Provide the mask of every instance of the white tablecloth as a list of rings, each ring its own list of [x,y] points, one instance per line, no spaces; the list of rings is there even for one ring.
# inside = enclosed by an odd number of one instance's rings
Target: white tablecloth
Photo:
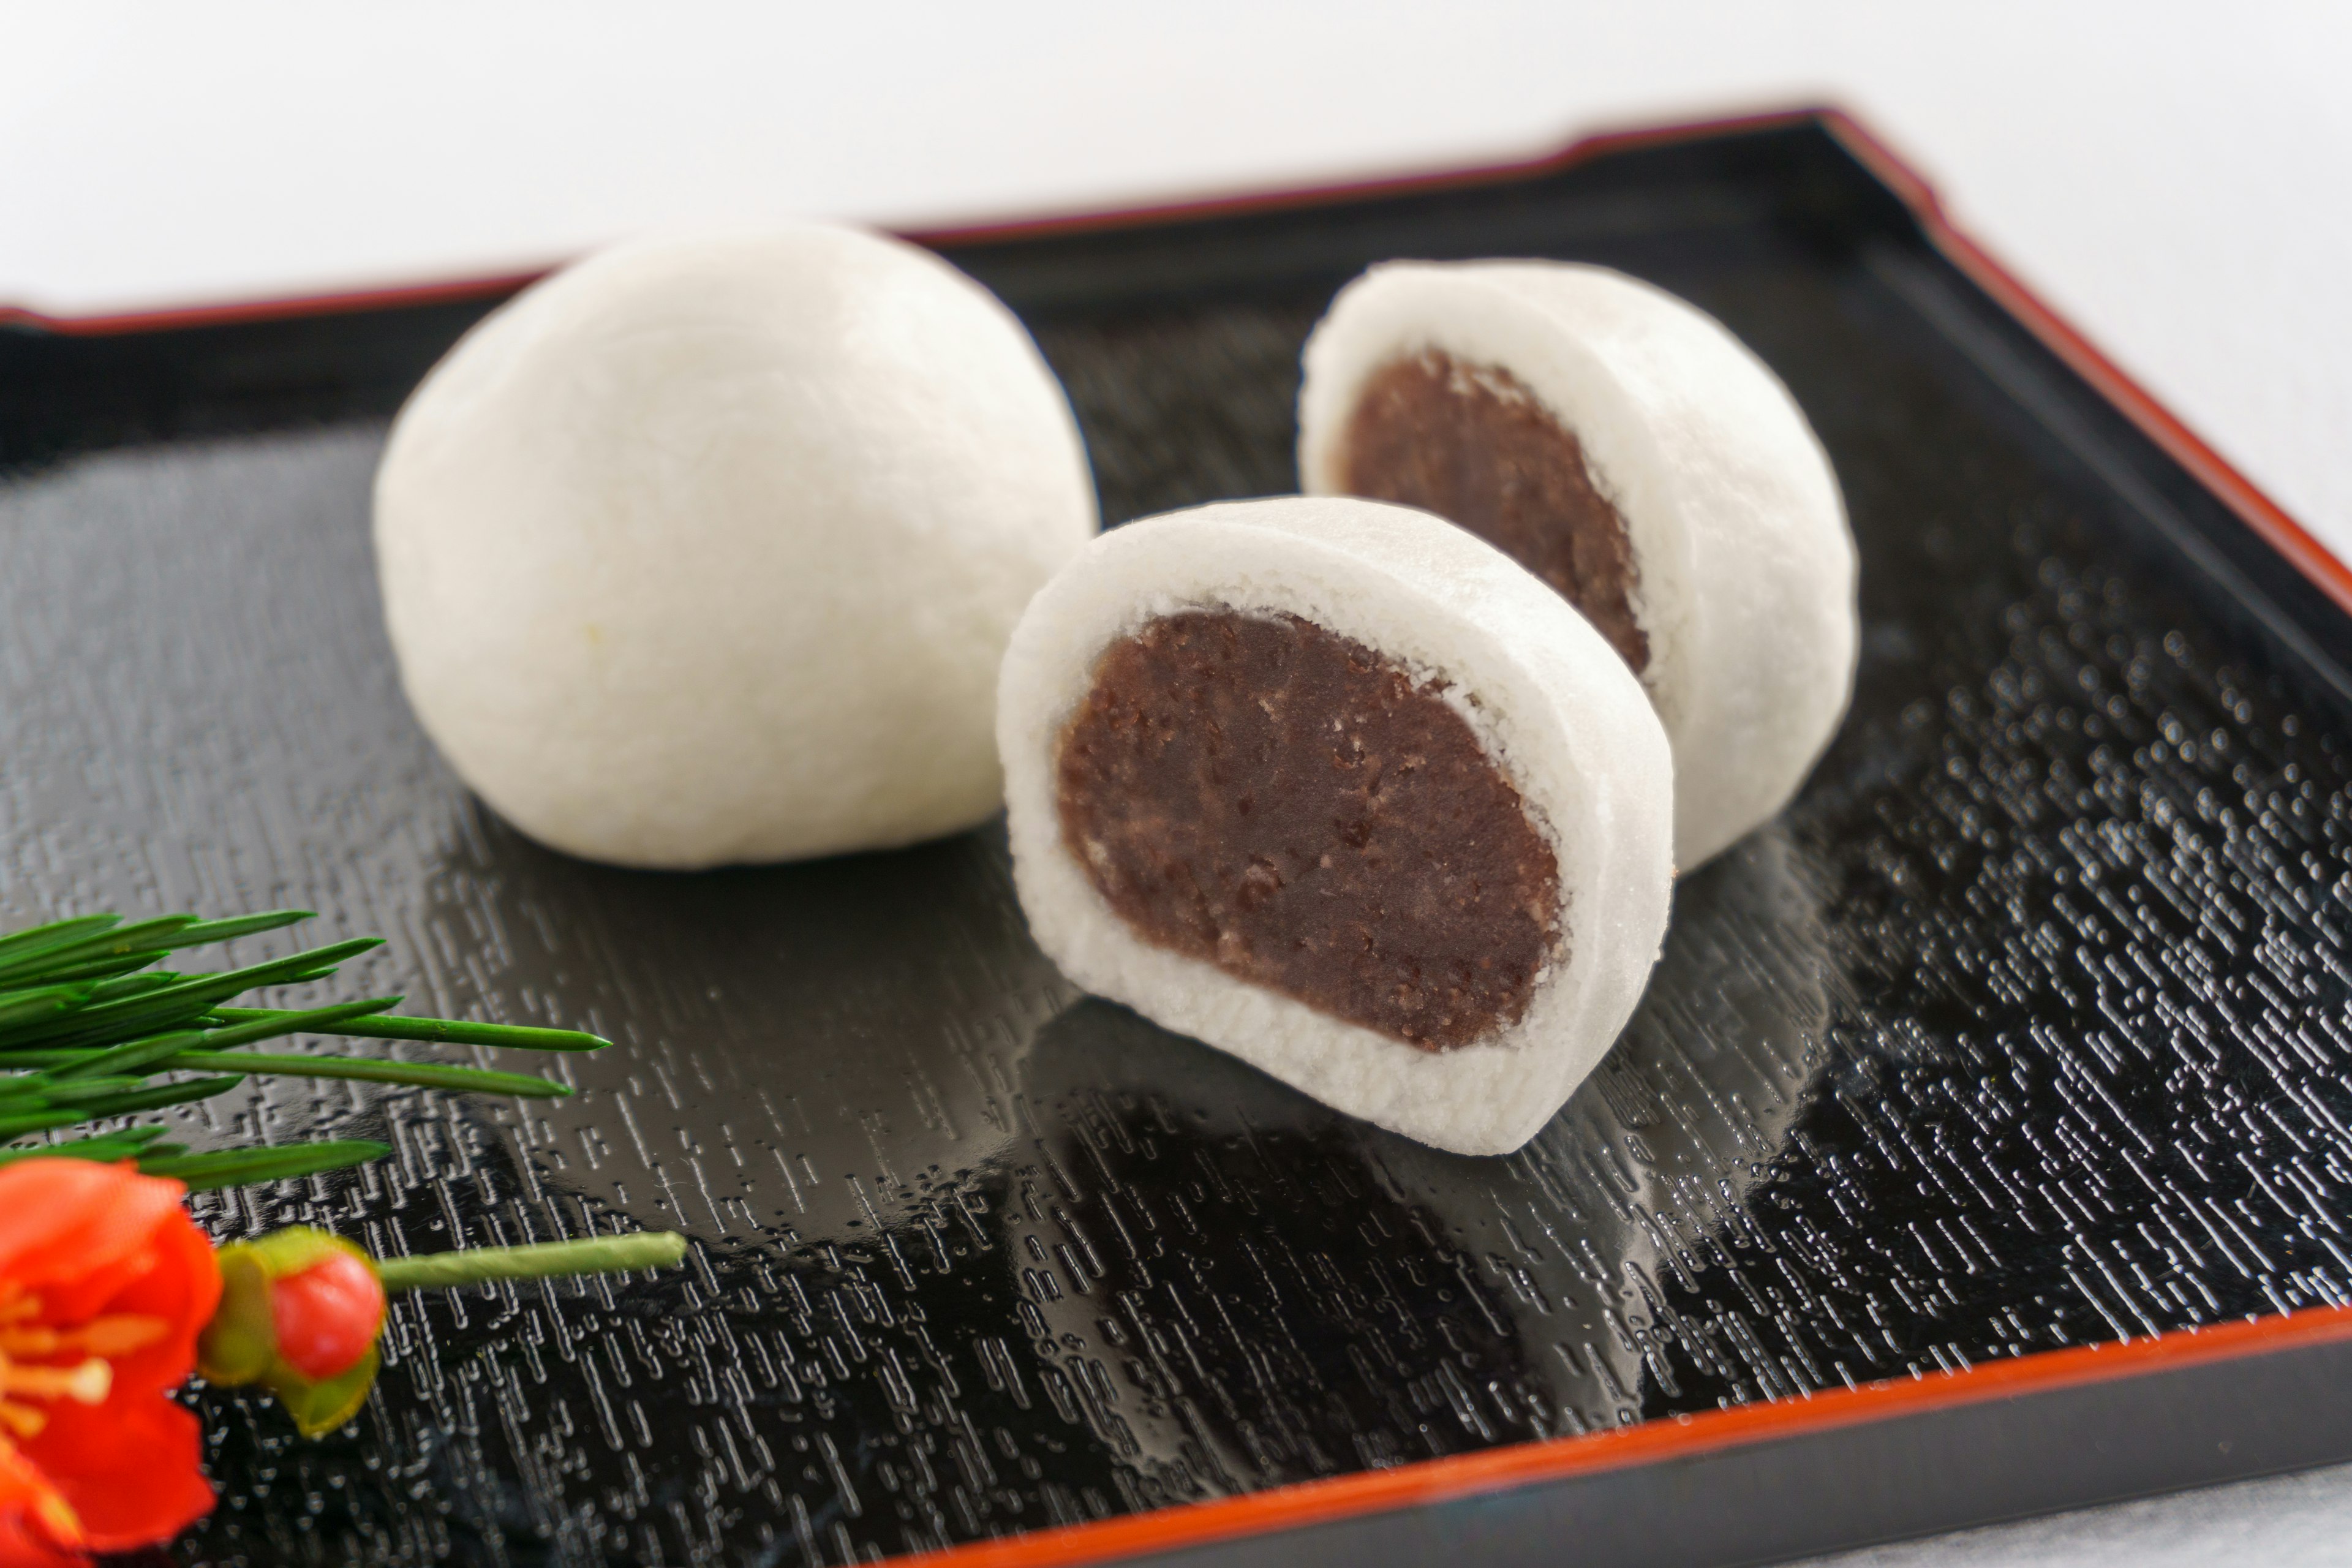
[[[1979,1],[1934,16],[1879,0],[1496,4],[1195,0],[1178,5],[684,4],[116,5],[11,0],[0,8],[0,300],[75,312],[466,275],[541,262],[649,225],[799,212],[907,224],[1039,213],[1483,162],[1544,150],[1581,131],[1826,100],[1850,106],[1933,177],[1963,223],[2339,554],[2352,552],[2352,5]],[[1872,1564],[2313,1563],[2352,1560],[2352,1472],[2324,1472],[1881,1551]]]

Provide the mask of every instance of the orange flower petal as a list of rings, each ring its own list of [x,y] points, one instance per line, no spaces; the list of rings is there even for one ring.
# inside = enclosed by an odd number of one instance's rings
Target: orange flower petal
[[[178,1182],[140,1175],[131,1168],[71,1159],[38,1158],[0,1166],[0,1279],[39,1293],[101,1279],[137,1258],[160,1224],[178,1211],[185,1188]]]
[[[209,1239],[175,1203],[152,1229],[138,1273],[113,1279],[111,1291],[100,1299],[81,1300],[82,1314],[68,1319],[56,1310],[58,1291],[44,1294],[42,1320],[66,1324],[123,1317],[151,1320],[163,1325],[163,1332],[145,1335],[125,1352],[112,1357],[115,1397],[168,1392],[185,1383],[194,1367],[196,1341],[217,1307],[222,1283]]]
[[[28,1459],[0,1440],[0,1568],[89,1568],[84,1538],[70,1508]]]
[[[50,1479],[78,1516],[91,1550],[115,1552],[166,1541],[213,1510],[215,1496],[200,1470],[201,1426],[193,1414],[152,1393],[133,1402],[87,1407],[61,1402],[49,1407],[51,1422],[25,1450]]]

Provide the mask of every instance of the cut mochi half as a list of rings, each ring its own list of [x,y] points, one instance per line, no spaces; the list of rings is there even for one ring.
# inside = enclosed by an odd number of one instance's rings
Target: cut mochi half
[[[1765,364],[1713,319],[1663,290],[1605,268],[1546,260],[1378,265],[1342,290],[1307,343],[1299,409],[1300,488],[1311,494],[1354,494],[1428,509],[1489,540],[1580,607],[1643,681],[1672,742],[1677,777],[1675,856],[1685,870],[1710,858],[1785,806],[1830,741],[1849,701],[1857,656],[1856,552],[1832,464],[1794,400]]]
[[[1423,511],[1349,498],[1289,498],[1209,506],[1134,522],[1096,540],[1039,592],[1014,629],[1000,679],[997,717],[1017,892],[1038,943],[1076,984],[1236,1056],[1340,1110],[1448,1151],[1500,1154],[1520,1146],[1554,1114],[1612,1043],[1641,994],[1661,944],[1671,899],[1673,760],[1654,711],[1621,658],[1565,601],[1491,546]]]

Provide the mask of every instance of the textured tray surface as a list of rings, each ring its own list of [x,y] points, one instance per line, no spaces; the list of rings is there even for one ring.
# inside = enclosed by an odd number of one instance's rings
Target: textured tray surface
[[[1605,190],[1546,244],[1638,269],[1722,316],[1787,377],[1834,455],[1863,546],[1864,652],[1855,707],[1833,749],[1787,816],[1680,885],[1667,952],[1629,1034],[1554,1125],[1514,1158],[1461,1160],[1343,1121],[1215,1053],[1074,994],[1026,942],[995,830],[897,855],[682,878],[617,872],[540,851],[467,797],[401,704],[374,605],[365,514],[380,419],[119,446],[20,471],[0,496],[0,914],[308,904],[319,940],[375,931],[393,947],[335,982],[353,994],[403,989],[413,1009],[594,1027],[614,1048],[558,1064],[581,1094],[526,1110],[426,1094],[291,1084],[191,1110],[192,1141],[329,1131],[386,1137],[398,1152],[376,1169],[197,1204],[219,1236],[305,1219],[390,1252],[575,1234],[621,1215],[701,1238],[690,1280],[500,1288],[398,1305],[380,1391],[351,1433],[301,1446],[273,1410],[204,1394],[225,1503],[188,1549],[205,1561],[844,1562],[1477,1447],[2352,1297],[2347,707],[2166,542],[2112,475],[2010,400],[1938,335],[1912,258],[1835,244],[1738,206],[1628,217]],[[1187,292],[1114,253],[1077,283],[1006,281],[1080,405],[1110,517],[1288,487],[1297,346],[1335,285],[1383,246]],[[1423,253],[1498,242],[1433,227]]]

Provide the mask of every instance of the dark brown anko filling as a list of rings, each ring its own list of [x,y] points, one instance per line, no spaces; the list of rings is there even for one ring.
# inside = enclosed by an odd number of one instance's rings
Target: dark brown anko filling
[[[1593,479],[1579,439],[1536,400],[1526,385],[1499,367],[1466,365],[1432,350],[1391,363],[1368,378],[1346,426],[1340,449],[1341,486],[1349,494],[1412,505],[1446,518],[1504,551],[1575,605],[1638,674],[1646,668],[1649,648],[1629,603],[1638,579],[1624,521]]]
[[[1434,1052],[1470,1044],[1522,1017],[1538,975],[1559,943],[1560,893],[1555,858],[1464,717],[1371,649],[1301,619],[1205,608],[1157,619],[1100,657],[1090,691],[1064,731],[1055,760],[1064,844],[1115,911],[1149,942],[1209,961],[1234,977],[1285,994],[1328,1014]]]

